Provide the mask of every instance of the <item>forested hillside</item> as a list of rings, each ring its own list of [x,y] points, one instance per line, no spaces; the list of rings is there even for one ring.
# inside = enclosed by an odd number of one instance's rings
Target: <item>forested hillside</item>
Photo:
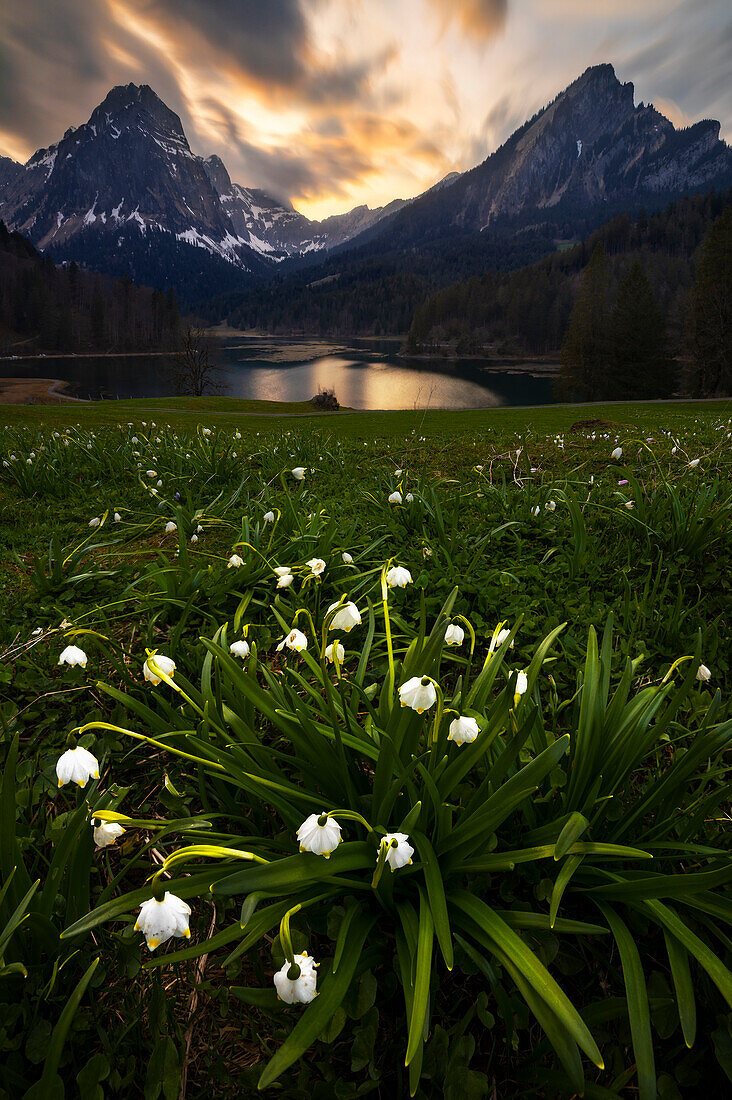
[[[137,286],[126,276],[118,279],[81,270],[76,263],[57,267],[49,257],[42,257],[27,239],[17,232],[10,232],[0,221],[0,351],[5,355],[27,353],[32,351],[55,352],[134,350],[173,347],[180,335],[180,314],[174,294]]]
[[[732,191],[682,198],[656,214],[619,215],[575,246],[519,270],[504,274],[494,271],[452,284],[429,297],[415,312],[408,338],[409,351],[464,355],[488,352],[522,355],[557,355],[565,336],[580,275],[599,244],[608,258],[608,295],[614,300],[623,279],[634,263],[639,262],[650,283],[657,304],[665,321],[670,352],[676,353],[682,345],[689,291],[694,277],[694,256],[710,227],[732,200]]]

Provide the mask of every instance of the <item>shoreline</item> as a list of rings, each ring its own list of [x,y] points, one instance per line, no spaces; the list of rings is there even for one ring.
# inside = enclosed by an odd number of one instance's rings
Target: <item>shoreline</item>
[[[82,398],[75,397],[62,391],[70,389],[70,383],[61,379],[51,378],[0,378],[0,404],[21,405],[41,404],[50,405],[58,405],[67,403],[77,403],[90,404],[94,403]]]

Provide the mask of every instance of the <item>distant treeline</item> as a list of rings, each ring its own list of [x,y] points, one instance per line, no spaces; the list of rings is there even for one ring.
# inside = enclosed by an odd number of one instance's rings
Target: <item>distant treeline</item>
[[[49,257],[43,257],[20,233],[10,232],[0,221],[0,353],[8,355],[33,351],[56,352],[135,350],[174,347],[180,340],[181,321],[176,295],[135,285],[128,277],[114,278],[88,272],[74,263],[56,267]]]
[[[647,277],[667,332],[669,354],[678,355],[684,347],[690,289],[695,275],[694,257],[710,227],[732,201],[732,192],[712,193],[679,199],[660,212],[631,218],[628,214],[618,215],[578,244],[522,269],[505,274],[494,271],[455,283],[437,292],[416,309],[406,347],[413,353],[464,355],[492,352],[501,355],[556,355],[564,341],[581,274],[599,244],[607,258],[607,293],[610,300],[616,297],[622,281],[636,262]]]

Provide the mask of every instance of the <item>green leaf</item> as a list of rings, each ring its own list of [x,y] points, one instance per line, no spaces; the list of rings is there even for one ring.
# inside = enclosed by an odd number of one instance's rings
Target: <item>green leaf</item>
[[[453,968],[454,956],[451,932],[441,869],[436,855],[427,837],[422,833],[416,830],[412,832],[419,855],[423,862],[423,870],[429,903],[434,924],[435,934],[444,960],[448,970]]]

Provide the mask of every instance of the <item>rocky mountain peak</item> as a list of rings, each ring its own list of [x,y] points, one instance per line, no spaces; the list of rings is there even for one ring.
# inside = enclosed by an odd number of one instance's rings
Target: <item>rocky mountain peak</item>
[[[146,132],[166,136],[188,148],[188,143],[179,116],[168,107],[148,84],[138,85],[132,83],[113,87],[93,112],[86,127],[99,132],[110,131],[114,137],[117,132],[136,129]]]

